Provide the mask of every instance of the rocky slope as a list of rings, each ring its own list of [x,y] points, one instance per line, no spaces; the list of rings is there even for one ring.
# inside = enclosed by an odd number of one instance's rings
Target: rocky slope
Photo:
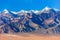
[[[6,9],[1,12],[0,13],[0,33],[11,33],[9,32],[14,33],[28,32],[35,32],[46,33],[51,34],[49,33],[58,34],[56,33],[60,34],[60,11],[55,9],[46,7],[47,8],[45,8],[40,11],[32,10],[28,11],[22,10],[18,12],[9,11]]]

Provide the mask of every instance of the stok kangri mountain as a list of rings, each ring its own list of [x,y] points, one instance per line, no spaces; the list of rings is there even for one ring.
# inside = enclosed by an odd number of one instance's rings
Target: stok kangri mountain
[[[47,34],[51,33],[56,34],[60,34],[60,10],[54,8],[50,8],[46,7],[43,9],[38,11],[36,10],[32,10],[28,11],[22,10],[18,12],[10,11],[9,11],[6,9],[4,9],[4,10],[0,12],[0,33],[11,33],[9,32],[14,33],[19,33],[26,32],[26,33],[30,32],[34,32],[38,33],[36,32],[43,33],[49,33]]]

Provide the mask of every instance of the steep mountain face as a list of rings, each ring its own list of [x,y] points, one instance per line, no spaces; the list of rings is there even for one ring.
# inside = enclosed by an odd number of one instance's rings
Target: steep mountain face
[[[12,10],[12,12],[5,9],[5,10],[0,13],[0,33],[11,33],[9,32],[13,33],[26,32],[37,32],[38,31],[42,33],[48,33],[48,34],[52,33],[57,34],[55,33],[60,33],[60,11],[58,9],[58,11],[54,9],[50,8],[46,8],[48,7],[44,8],[43,10],[39,11],[27,11],[13,12]]]

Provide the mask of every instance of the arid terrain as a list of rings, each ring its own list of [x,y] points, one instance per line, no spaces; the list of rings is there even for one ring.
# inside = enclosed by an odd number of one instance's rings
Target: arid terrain
[[[32,34],[28,36],[24,34],[25,35],[18,35],[6,34],[0,34],[0,40],[60,40],[60,36],[54,35],[56,36],[52,35],[47,36],[49,35],[42,36],[44,35],[32,35]]]

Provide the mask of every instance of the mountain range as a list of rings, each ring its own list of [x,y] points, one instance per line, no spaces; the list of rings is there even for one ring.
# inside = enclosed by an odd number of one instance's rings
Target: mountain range
[[[18,12],[10,11],[9,11],[6,9],[5,9],[1,12],[0,13],[0,33],[20,33],[24,32],[28,33],[29,32],[37,32],[41,33],[54,34],[60,34],[60,10],[54,8],[50,8],[46,7],[43,9],[38,11],[36,10],[32,10],[28,11],[22,10]]]

